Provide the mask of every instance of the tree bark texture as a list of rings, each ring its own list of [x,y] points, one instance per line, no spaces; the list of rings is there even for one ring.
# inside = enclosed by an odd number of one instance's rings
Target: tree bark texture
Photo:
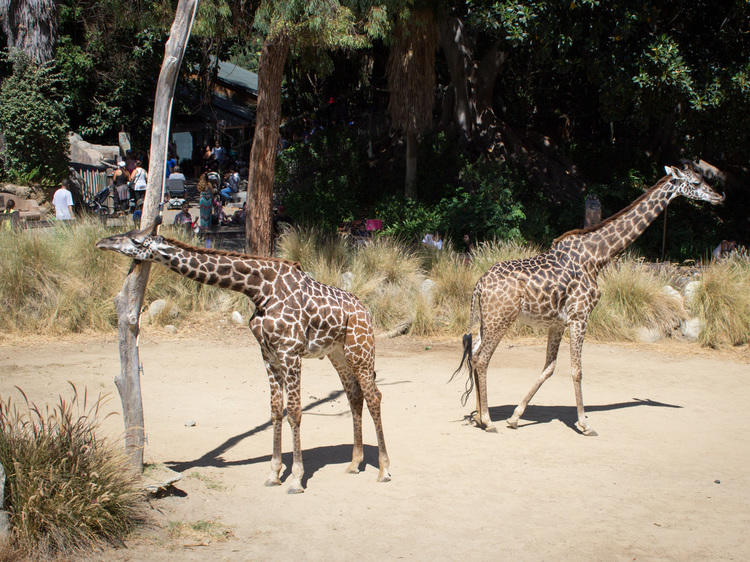
[[[418,149],[419,140],[417,132],[410,130],[406,132],[406,157],[405,188],[405,197],[417,200],[417,195],[416,177],[417,173]]]
[[[281,118],[281,90],[284,68],[290,45],[290,38],[284,33],[265,39],[260,55],[258,77],[258,96],[255,131],[249,161],[248,194],[248,219],[245,226],[246,250],[250,255],[267,256],[272,255],[273,201],[273,189],[276,153],[279,139]]]
[[[24,52],[35,62],[39,64],[47,62],[53,58],[56,44],[56,29],[57,17],[56,2],[52,0],[0,0],[0,15],[3,31],[6,37],[8,49],[18,49]]]
[[[138,343],[140,313],[143,302],[151,263],[134,261],[121,290],[114,299],[118,320],[119,347],[121,370],[115,381],[122,403],[125,428],[125,444],[126,454],[132,465],[140,472],[143,468],[143,450],[145,442],[145,431],[140,383],[140,365]],[[149,175],[141,222],[142,227],[154,224],[160,211],[159,204],[162,200],[165,177],[165,166],[171,109],[177,79],[199,0],[180,0],[176,10],[175,17],[165,49],[165,54],[157,85],[155,100],[149,163]]]

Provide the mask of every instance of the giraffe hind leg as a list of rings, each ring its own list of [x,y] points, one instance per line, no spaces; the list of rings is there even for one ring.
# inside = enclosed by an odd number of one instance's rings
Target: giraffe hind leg
[[[529,402],[544,382],[554,373],[560,344],[565,326],[561,324],[551,326],[548,330],[548,338],[545,365],[541,374],[530,390],[515,409],[511,417],[506,420],[506,424],[513,429],[517,429],[519,420],[523,414]]]
[[[329,359],[339,375],[348,399],[352,415],[353,427],[353,440],[352,461],[345,471],[354,474],[359,473],[359,468],[364,460],[362,429],[363,394],[359,383],[352,370],[341,352],[336,352],[329,355]]]

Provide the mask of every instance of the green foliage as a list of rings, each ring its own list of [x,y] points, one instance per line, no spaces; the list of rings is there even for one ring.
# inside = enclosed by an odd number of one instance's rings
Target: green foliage
[[[53,185],[67,173],[68,124],[60,90],[59,76],[52,66],[35,64],[23,53],[18,52],[11,55],[13,73],[3,81],[0,91],[0,126],[5,138],[5,147],[3,155],[5,175],[13,181],[39,182],[45,185]]]
[[[100,396],[93,404],[88,404],[86,393],[80,396],[72,384],[73,395],[68,401],[61,396],[59,402],[52,407],[41,408],[29,401],[20,389],[24,402],[20,408],[8,397],[5,402],[0,402],[0,460],[6,472],[6,508],[10,516],[12,539],[16,547],[34,559],[56,555],[69,555],[106,544],[119,544],[136,526],[144,521],[143,495],[139,488],[139,479],[119,452],[97,435],[104,398]]]
[[[394,196],[381,201],[376,208],[376,216],[384,220],[384,233],[420,240],[424,233],[439,230],[458,240],[467,232],[474,240],[484,240],[494,238],[521,239],[520,226],[526,217],[522,206],[515,198],[514,192],[521,189],[523,183],[498,162],[481,159],[474,163],[465,163],[459,174],[459,185],[455,188],[446,187],[446,195],[434,204],[426,204]]]

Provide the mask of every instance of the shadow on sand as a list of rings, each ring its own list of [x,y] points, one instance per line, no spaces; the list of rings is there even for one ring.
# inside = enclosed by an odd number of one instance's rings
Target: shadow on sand
[[[246,438],[271,428],[272,424],[270,420],[243,433],[233,436],[200,457],[190,461],[165,461],[165,465],[178,472],[183,472],[192,468],[203,467],[222,467],[250,465],[265,462],[270,462],[271,458],[270,454],[248,459],[227,461],[222,458],[224,454]],[[338,445],[318,447],[302,450],[305,473],[302,483],[305,487],[307,482],[317,470],[328,464],[351,463],[352,444]],[[363,470],[367,464],[378,468],[378,450],[376,446],[364,445],[364,461],[360,464],[359,469]],[[303,408],[304,413],[320,405],[334,400],[344,394],[343,390],[338,390],[330,393],[327,397],[316,400]],[[282,459],[285,469],[281,477],[283,482],[291,473],[292,452],[282,454]]]
[[[575,406],[558,406],[528,405],[519,423],[518,428],[558,420],[577,432],[582,433],[576,426],[577,419],[577,411]],[[645,399],[633,398],[632,401],[601,405],[584,405],[586,413],[644,406],[670,408],[682,408],[682,406]],[[512,415],[516,405],[503,405],[488,408],[492,422],[501,423]]]

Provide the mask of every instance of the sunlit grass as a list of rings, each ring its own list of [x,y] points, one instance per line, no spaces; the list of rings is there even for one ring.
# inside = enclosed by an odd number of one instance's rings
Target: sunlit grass
[[[600,301],[592,312],[586,332],[596,339],[614,341],[620,340],[631,341],[636,339],[637,329],[641,327],[657,330],[661,335],[667,335],[687,316],[681,299],[666,293],[663,289],[668,280],[639,261],[627,256],[609,265],[599,276],[599,287],[602,293]]]
[[[736,345],[750,342],[750,260],[743,256],[711,263],[703,272],[699,286],[689,305],[691,311],[699,317],[703,325],[699,338],[702,344],[714,347],[724,344]]]

